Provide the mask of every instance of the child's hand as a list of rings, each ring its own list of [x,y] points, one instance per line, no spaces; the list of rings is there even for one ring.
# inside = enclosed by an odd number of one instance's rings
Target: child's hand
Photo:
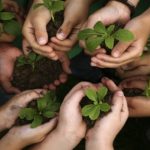
[[[122,66],[118,68],[117,67],[117,72],[121,78],[126,78],[139,75],[146,75],[150,74],[150,63],[149,58],[150,60],[150,56],[149,52],[145,53],[144,52],[143,56],[138,58],[134,61],[126,65]]]
[[[25,39],[24,45],[26,45],[22,47],[24,47],[24,52],[25,51],[27,50],[25,49],[27,46],[31,46],[33,50],[34,51],[39,54],[54,60],[57,60],[58,58],[56,54],[50,46],[46,45],[48,42],[48,36],[47,29],[46,27],[50,20],[51,20],[51,16],[49,10],[43,6],[40,7],[35,9],[31,6],[30,12],[29,13],[24,24],[23,29],[23,34],[26,40]],[[44,1],[40,0],[35,0],[33,4],[34,5],[37,3],[41,3]]]
[[[112,56],[100,53],[95,55],[91,60],[91,64],[92,66],[96,66],[102,68],[116,68],[131,62],[135,60],[136,58],[140,57],[143,51],[144,47],[146,43],[150,33],[149,24],[148,12],[150,11],[150,8],[149,10],[140,16],[133,19],[126,24],[125,28],[132,32],[134,36],[135,37],[133,41],[124,43],[123,42],[119,42],[113,49],[111,54]],[[144,24],[145,26],[142,25]]]
[[[2,138],[0,143],[1,149],[10,150],[20,150],[29,145],[41,142],[42,141],[43,141],[47,134],[55,127],[57,120],[56,118],[53,119],[49,121],[49,122],[39,126],[40,127],[35,128],[31,128],[30,125],[26,125],[18,127],[14,127],[11,129],[9,131],[6,135]]]
[[[129,116],[132,117],[149,117],[150,115],[150,99],[145,96],[140,95],[142,96],[127,97],[126,96],[129,109]],[[120,83],[119,87],[123,89],[126,88],[130,89],[133,88],[137,88],[143,90],[144,90],[148,82],[149,77],[147,76],[136,76],[138,77],[134,77],[126,79]]]
[[[84,92],[85,88],[90,87],[93,85],[87,82],[82,82],[75,86],[68,94],[65,98],[61,106],[59,114],[58,123],[58,124],[55,130],[47,136],[47,138],[40,144],[39,144],[32,149],[37,150],[48,150],[50,146],[52,148],[50,149],[59,150],[70,150],[74,148],[81,140],[83,138],[84,138],[86,131],[86,125],[84,121],[83,120],[81,112],[80,103],[82,99],[85,95]]]
[[[17,88],[13,87],[11,83],[13,72],[15,62],[17,57],[18,57],[22,54],[20,50],[17,48],[9,44],[4,43],[0,43],[0,83],[2,87],[3,87],[6,92],[11,93],[18,93],[20,92]]]
[[[11,127],[15,122],[18,117],[20,111],[23,107],[27,106],[28,103],[38,98],[42,97],[42,95],[44,92],[44,90],[28,90],[30,91],[26,91],[19,94],[15,96],[0,108],[0,114],[1,118],[0,125],[0,130],[3,130]]]
[[[113,142],[115,138],[124,125],[128,117],[128,111],[126,99],[124,96],[122,91],[116,91],[112,99],[112,103],[111,112],[110,112],[105,116],[104,116],[97,121],[94,127],[87,132],[87,134],[86,149],[88,150],[95,149],[93,150],[106,149],[113,149]]]
[[[64,21],[60,28],[59,29],[57,33],[56,37],[52,37],[51,39],[50,46],[56,50],[63,51],[69,51],[77,41],[77,35],[84,22],[86,21],[88,15],[88,11],[91,3],[93,0],[85,0],[87,1],[81,0],[75,0],[77,1],[71,0],[66,0],[65,6],[64,17]],[[85,13],[82,13],[83,12]]]

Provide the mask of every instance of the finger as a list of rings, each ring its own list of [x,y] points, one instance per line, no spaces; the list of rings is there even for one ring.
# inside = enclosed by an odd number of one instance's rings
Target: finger
[[[47,25],[48,22],[44,20],[44,22],[42,19],[42,21],[38,19],[33,22],[35,36],[37,41],[39,45],[45,45],[48,41]]]
[[[112,99],[112,112],[119,114],[118,113],[120,114],[122,110],[123,105],[124,95],[122,91],[119,91],[115,92],[115,93]]]
[[[54,50],[61,51],[65,52],[70,51],[71,48],[69,47],[64,47],[63,45],[63,47],[55,44],[51,42],[50,44],[49,42],[49,46],[53,48]]]
[[[103,77],[101,81],[104,85],[108,87],[109,90],[113,93],[121,89],[113,82],[113,81],[106,77]]]
[[[112,56],[116,58],[120,57],[123,53],[123,52],[127,50],[131,43],[132,42],[125,42],[127,43],[123,42],[118,42],[114,48],[113,49],[111,53]]]
[[[134,80],[130,81],[125,81],[121,82],[119,86],[121,89],[130,88],[136,88],[144,90],[147,84],[147,82],[144,82],[140,80]]]
[[[26,41],[28,40],[23,39],[22,45],[24,54],[27,55],[32,51],[30,47],[30,44]]]
[[[2,87],[4,88],[7,93],[12,93],[10,94],[14,93],[17,94],[21,92],[20,90],[12,86],[11,81],[8,79],[4,79],[6,80],[2,80],[1,83]]]
[[[62,24],[57,33],[56,36],[59,40],[63,40],[67,38],[71,32],[74,26],[74,22],[70,21],[70,19],[66,17],[65,16],[64,20],[63,24]]]
[[[121,116],[123,117],[120,117],[125,119],[125,121],[127,120],[124,118],[127,118],[129,114],[127,102],[126,97],[124,95],[123,100],[122,111]]]
[[[59,77],[59,79],[61,83],[65,83],[67,80],[67,75],[65,74],[61,74]]]
[[[24,107],[30,102],[33,100],[37,99],[41,97],[42,97],[45,92],[46,91],[42,89],[39,89],[35,90],[29,90],[21,93],[12,98],[12,100],[13,104],[15,100],[16,101],[20,107]]]
[[[64,101],[68,99],[70,98],[68,97],[71,97],[75,91],[76,92],[78,90],[82,89],[86,87],[93,86],[90,82],[81,82],[79,83],[71,89],[71,90],[66,96],[64,100]]]
[[[54,118],[49,121],[49,122],[39,126],[40,127],[34,128],[34,129],[39,132],[43,133],[44,135],[49,133],[50,131],[54,129],[57,123],[58,119],[57,117]]]

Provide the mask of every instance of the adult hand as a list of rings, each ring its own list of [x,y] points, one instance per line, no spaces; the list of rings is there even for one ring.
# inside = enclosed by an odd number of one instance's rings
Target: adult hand
[[[132,117],[148,117],[150,116],[150,112],[149,108],[150,106],[150,102],[148,97],[144,96],[140,95],[142,96],[127,97],[126,96],[129,109],[129,116]],[[144,91],[149,79],[149,77],[147,76],[136,76],[138,77],[134,77],[126,79],[121,82],[119,86],[123,89],[125,88],[132,89],[136,88],[140,89]]]
[[[35,146],[32,150],[48,150],[50,146],[52,148],[50,149],[61,150],[70,150],[74,148],[81,140],[83,138],[84,138],[86,131],[86,125],[84,121],[83,120],[81,112],[80,103],[82,99],[85,95],[84,92],[85,88],[93,86],[93,85],[87,82],[81,82],[73,88],[65,98],[61,106],[59,114],[58,123],[58,124],[55,130],[47,136],[47,138],[41,143]]]
[[[18,117],[20,111],[23,107],[27,106],[27,104],[33,100],[34,100],[43,96],[42,93],[45,91],[43,90],[28,90],[30,91],[26,91],[19,94],[15,96],[0,108],[0,110],[1,120],[2,120],[0,124],[0,130],[3,130],[11,127],[15,122]]]
[[[86,149],[88,150],[95,149],[93,150],[106,149],[113,149],[113,142],[119,131],[121,130],[125,123],[128,117],[128,111],[126,99],[122,91],[116,91],[113,96],[112,101],[111,112],[110,112],[105,116],[104,116],[98,120],[92,129],[91,129],[87,132]],[[107,79],[103,79],[103,83],[108,86],[109,85],[111,86],[107,87],[112,91],[114,91],[118,89],[117,87],[111,80]]]
[[[102,68],[116,68],[131,62],[135,60],[136,58],[140,57],[143,51],[144,47],[146,43],[150,33],[149,24],[149,13],[150,9],[143,14],[133,19],[126,24],[125,29],[126,29],[132,32],[134,36],[134,40],[130,42],[118,42],[114,48],[113,49],[111,55],[101,54],[103,53],[96,54],[91,60],[91,64],[92,66],[96,66]],[[145,24],[144,28],[143,25],[143,24]]]
[[[17,58],[18,57],[22,54],[20,50],[17,48],[9,44],[5,43],[0,43],[0,83],[6,92],[11,93],[18,93],[20,92],[17,88],[13,87],[11,83],[13,72],[15,62]]]
[[[59,29],[56,35],[56,37],[52,37],[51,39],[50,46],[56,50],[63,51],[69,51],[77,41],[77,35],[84,22],[86,21],[88,14],[88,12],[91,2],[95,0],[85,0],[87,1],[81,0],[75,0],[77,1],[71,0],[66,0],[65,4],[64,19],[63,23]],[[85,13],[80,13],[83,12]]]
[[[41,142],[42,141],[43,141],[46,136],[55,126],[57,122],[57,119],[55,118],[49,121],[49,122],[39,126],[40,127],[35,128],[31,128],[30,125],[26,125],[18,127],[14,127],[11,129],[9,131],[1,140],[0,143],[1,148],[6,150],[10,150],[10,146],[11,148],[11,150],[20,150],[29,145]]]
[[[26,40],[25,40],[23,44],[24,44],[24,51],[28,51],[26,49],[27,45],[32,47],[33,51],[34,51],[39,54],[54,60],[57,60],[58,58],[58,57],[51,47],[48,44],[47,46],[48,40],[47,25],[51,19],[51,16],[49,10],[43,6],[40,7],[35,9],[34,10],[32,6],[31,8],[24,24],[23,29],[23,34]],[[33,2],[33,6],[34,5],[38,3],[42,3],[44,1],[40,0],[36,0]]]

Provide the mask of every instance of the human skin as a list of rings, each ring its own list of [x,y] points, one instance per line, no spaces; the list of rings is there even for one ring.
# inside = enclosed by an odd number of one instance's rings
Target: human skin
[[[149,29],[150,21],[150,9],[149,9],[146,11],[141,15],[135,18],[134,18],[126,24],[125,29],[127,29],[132,32],[134,36],[134,40],[130,42],[118,42],[114,48],[113,49],[111,55],[102,54],[100,53],[95,55],[91,60],[91,64],[92,66],[96,66],[102,68],[116,68],[131,62],[142,55],[144,47],[146,43],[150,33],[150,27]],[[142,25],[144,24],[145,26]]]
[[[127,99],[129,110],[129,116],[132,117],[149,117],[150,115],[150,102],[148,97],[144,96],[135,96],[133,97],[126,97]],[[126,79],[121,82],[119,86],[122,89],[127,88],[131,89],[129,88],[137,88],[142,90],[146,90],[145,89],[148,83],[149,79],[149,77],[147,76],[133,76],[135,77],[131,77]]]
[[[136,60],[126,65],[120,67],[116,69],[117,72],[119,76],[120,77],[124,79],[124,78],[128,78],[133,76],[142,75],[149,75],[150,73],[150,61],[149,63],[150,56],[149,52],[144,52],[146,53],[143,53],[142,57],[137,58]]]
[[[83,0],[78,3],[76,0],[76,2],[72,0],[66,0],[65,3],[65,10],[64,17],[65,17],[64,21],[62,25],[58,31],[57,38],[52,36],[51,41],[51,43],[49,38],[48,40],[48,34],[46,30],[47,23],[51,20],[51,16],[48,10],[44,7],[40,7],[34,10],[33,10],[32,6],[26,20],[23,29],[23,34],[25,38],[27,43],[31,46],[36,53],[40,54],[49,58],[53,60],[57,60],[58,58],[57,53],[56,55],[55,50],[63,51],[67,51],[71,49],[72,46],[76,43],[77,39],[77,33],[78,29],[86,18],[88,12],[88,8],[92,0],[86,0],[88,1]],[[42,0],[34,0],[34,4],[42,2]],[[79,13],[85,9],[85,13]],[[69,33],[71,35],[68,37]],[[77,7],[76,3],[77,4],[79,5]],[[74,12],[71,11],[74,10]]]

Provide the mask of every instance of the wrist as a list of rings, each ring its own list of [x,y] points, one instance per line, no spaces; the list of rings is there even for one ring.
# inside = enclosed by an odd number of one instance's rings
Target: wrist
[[[109,7],[111,7],[115,9],[119,15],[120,20],[122,18],[124,18],[124,20],[129,20],[131,15],[131,13],[130,9],[127,7],[128,6],[118,1],[112,0],[108,2],[107,5]]]

